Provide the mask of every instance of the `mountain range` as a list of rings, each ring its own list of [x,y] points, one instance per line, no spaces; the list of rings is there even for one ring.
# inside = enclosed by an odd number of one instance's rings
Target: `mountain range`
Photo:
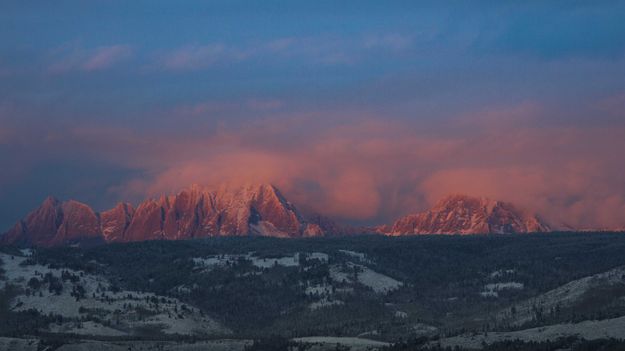
[[[537,217],[518,210],[511,204],[484,198],[456,195],[446,197],[429,210],[400,218],[391,225],[367,228],[358,228],[340,225],[329,219],[318,215],[306,217],[287,200],[275,186],[266,183],[240,186],[223,185],[215,188],[208,188],[195,185],[183,190],[177,194],[144,201],[135,208],[131,204],[119,203],[112,209],[98,213],[87,205],[73,200],[62,202],[52,197],[47,198],[39,207],[30,213],[0,238],[3,243],[40,246],[56,246],[83,243],[125,242],[151,240],[174,240],[218,236],[267,236],[288,238],[373,233],[391,236],[425,234],[493,234],[547,232],[551,229]]]

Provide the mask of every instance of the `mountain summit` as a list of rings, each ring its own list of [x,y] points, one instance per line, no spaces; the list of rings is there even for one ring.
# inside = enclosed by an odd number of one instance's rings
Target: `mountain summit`
[[[225,185],[212,189],[196,186],[185,189],[175,195],[146,200],[134,208],[128,204],[120,203],[112,209],[96,214],[89,206],[73,200],[61,202],[53,198],[46,199],[41,206],[29,214],[1,238],[3,242],[45,246],[65,245],[90,240],[108,242],[122,242],[164,239],[172,240],[216,236],[254,236],[295,237],[323,235],[323,231],[319,225],[306,222],[293,205],[286,200],[275,186],[265,184],[239,186],[229,186]]]
[[[551,231],[549,227],[535,216],[524,213],[508,203],[489,199],[462,195],[451,195],[441,200],[431,209],[420,213],[408,215],[397,220],[389,230],[383,230],[386,235],[434,234],[492,234],[543,232]]]
[[[73,200],[61,202],[51,196],[0,238],[3,243],[42,246],[55,246],[82,243],[123,242],[154,240],[173,240],[219,236],[266,236],[290,238],[329,235],[346,235],[375,232],[386,235],[449,234],[521,233],[550,231],[549,227],[534,216],[523,213],[509,203],[461,195],[449,196],[427,211],[402,217],[393,224],[372,229],[341,226],[326,218],[319,216],[306,219],[274,186],[267,184],[251,184],[242,186],[223,185],[215,188],[207,188],[195,185],[183,190],[177,194],[144,201],[135,208],[131,204],[120,203],[110,210],[97,213],[88,206]]]

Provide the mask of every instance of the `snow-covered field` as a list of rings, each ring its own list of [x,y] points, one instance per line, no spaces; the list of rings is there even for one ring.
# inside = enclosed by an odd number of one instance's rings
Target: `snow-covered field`
[[[252,342],[248,340],[222,339],[212,340],[192,342],[150,341],[118,341],[114,342],[108,341],[84,340],[78,340],[61,346],[55,351],[126,351],[130,350],[137,351],[203,351],[207,350],[216,351],[243,351],[245,347]],[[0,338],[0,351],[25,351],[52,350],[40,344],[39,340],[34,339]]]
[[[308,307],[312,310],[320,309],[321,308],[339,305],[343,305],[344,303],[343,301],[337,300],[332,300],[326,297],[322,298],[318,301],[311,303]]]
[[[523,330],[510,332],[488,332],[487,334],[465,335],[441,339],[439,344],[444,347],[452,347],[459,346],[467,348],[480,349],[483,343],[490,344],[496,342],[509,340],[536,341],[556,340],[560,337],[575,336],[589,340],[608,338],[612,338],[621,339],[625,338],[625,317],[596,321],[586,321],[575,324],[558,324]]]
[[[217,266],[231,265],[242,260],[249,261],[254,267],[262,269],[269,268],[276,266],[295,267],[302,265],[304,256],[307,261],[317,260],[323,263],[329,262],[329,255],[321,252],[303,253],[297,253],[288,256],[269,258],[261,258],[252,252],[242,255],[216,255],[192,258],[194,263],[197,267],[209,270]],[[330,270],[330,277],[334,283],[347,284],[361,284],[370,288],[375,292],[381,294],[386,294],[401,287],[403,283],[385,275],[376,272],[364,265],[348,262],[344,265],[331,265]],[[342,300],[335,298],[336,294],[353,293],[353,287],[338,287],[330,282],[326,282],[322,284],[306,285],[304,294],[317,299],[307,306],[312,310],[344,304]],[[362,263],[373,263],[362,253],[345,250],[338,250],[343,254]],[[180,287],[188,290],[188,287]],[[302,282],[303,285],[309,282]],[[354,271],[359,272],[354,275]]]
[[[4,254],[0,254],[6,278],[5,284],[11,284],[21,289],[22,293],[12,300],[12,309],[16,311],[34,309],[43,314],[61,315],[69,320],[63,324],[51,326],[49,331],[89,335],[119,336],[132,334],[138,328],[152,328],[166,334],[181,334],[202,335],[221,334],[229,332],[217,322],[202,314],[199,310],[176,299],[143,292],[113,289],[111,283],[104,277],[67,269],[58,269],[26,262],[28,258]],[[50,284],[46,282],[46,276],[52,276],[63,288],[57,292],[49,289]],[[106,322],[107,326],[88,320],[94,316],[100,321]],[[74,292],[78,289],[83,289],[82,297],[77,297]],[[61,279],[63,275],[72,277],[73,281]],[[34,284],[31,280],[39,282]]]
[[[364,253],[356,252],[355,251],[340,249],[342,250],[337,250],[340,252],[346,255],[356,259],[364,263],[372,263],[372,261],[368,259],[366,255]]]
[[[418,323],[414,325],[413,326],[412,328],[414,332],[417,336],[436,335],[439,329],[435,327],[427,324],[422,323]]]
[[[12,338],[0,337],[0,351],[37,351],[38,349],[39,341],[35,339],[22,339]]]
[[[191,342],[157,341],[113,341],[79,340],[60,346],[56,351],[126,351],[130,350],[137,351],[203,351],[207,350],[214,351],[243,351],[245,347],[251,344],[251,340],[220,339]],[[320,336],[292,339],[295,341],[309,344],[308,351],[329,351],[336,350],[338,345],[346,347],[353,351],[373,351],[389,345],[388,343],[357,337],[329,337]],[[0,351],[36,351],[44,348],[37,339],[0,338]]]
[[[403,283],[392,278],[374,271],[371,269],[365,266],[348,262],[346,268],[339,265],[334,265],[330,267],[330,276],[335,281],[343,283],[354,283],[355,281],[370,288],[377,293],[386,294],[403,286]],[[353,273],[354,269],[357,273]]]
[[[199,257],[193,258],[193,262],[198,266],[209,268],[216,266],[223,266],[236,263],[240,260],[246,260],[251,262],[251,264],[258,268],[269,268],[274,266],[295,267],[299,266],[301,257],[306,257],[306,259],[315,259],[323,262],[327,262],[329,258],[327,254],[318,252],[308,253],[296,253],[290,256],[286,256],[274,258],[260,258],[251,252],[244,255],[215,255],[204,257]]]
[[[520,290],[524,289],[524,284],[516,282],[501,282],[499,283],[490,283],[485,285],[483,291],[479,293],[484,297],[498,297],[500,291],[505,290]]]
[[[54,333],[68,334],[68,333],[80,335],[87,335],[110,336],[123,336],[128,335],[127,333],[119,330],[108,327],[96,322],[90,321],[85,322],[75,321],[70,321],[72,322],[67,322],[60,325],[56,324],[51,324],[48,329],[49,332]]]
[[[318,336],[314,337],[305,337],[293,339],[295,341],[314,344],[337,345],[343,345],[349,347],[354,351],[359,350],[377,350],[381,347],[389,346],[391,344],[384,342],[364,338],[348,337],[335,337]]]
[[[557,306],[562,307],[569,306],[581,300],[586,292],[596,287],[607,287],[619,284],[625,284],[625,267],[619,267],[608,271],[576,280],[570,282],[557,288],[523,302],[515,306],[516,312],[514,316],[510,315],[509,309],[499,313],[498,319],[510,321],[513,325],[520,325],[533,319],[533,309],[539,307],[546,311],[548,311]]]

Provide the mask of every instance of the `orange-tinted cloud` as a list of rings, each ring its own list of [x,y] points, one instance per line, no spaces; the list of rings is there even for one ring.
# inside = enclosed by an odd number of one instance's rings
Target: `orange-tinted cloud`
[[[123,128],[75,128],[68,130],[47,131],[40,137],[28,139],[40,143],[39,148],[67,154],[85,153],[88,157],[140,171],[142,175],[111,187],[109,191],[121,200],[134,199],[174,192],[193,183],[211,185],[226,182],[272,182],[300,207],[344,220],[372,222],[388,222],[401,215],[425,209],[440,198],[451,193],[465,193],[513,202],[523,209],[539,213],[555,226],[566,225],[581,227],[625,227],[625,168],[621,153],[625,148],[625,126],[619,122],[599,122],[594,126],[565,126],[543,123],[541,116],[551,113],[547,107],[530,103],[509,107],[489,108],[453,119],[428,125],[373,117],[347,117],[339,122],[302,117],[262,119],[252,123],[227,126],[219,125],[211,129],[192,132],[133,131]]]
[[[209,136],[189,139],[159,140],[161,150],[141,159],[151,177],[130,181],[124,191],[150,195],[173,192],[191,183],[216,184],[224,181],[237,182],[271,182],[277,185],[296,203],[311,210],[342,219],[387,221],[406,213],[423,209],[449,193],[466,193],[514,202],[524,209],[540,213],[555,225],[589,226],[620,226],[625,224],[622,217],[625,192],[620,176],[624,174],[624,167],[611,152],[625,149],[625,129],[602,127],[592,128],[536,127],[531,114],[543,112],[539,106],[525,104],[514,108],[484,111],[482,120],[473,116],[459,118],[453,124],[460,127],[465,133],[455,133],[452,127],[437,131],[436,136],[425,135],[418,127],[407,122],[387,123],[370,119],[318,129],[311,128],[309,134],[299,134],[297,128],[306,129],[306,121],[300,120],[294,125],[278,120],[269,120],[236,129],[223,129]],[[471,119],[471,126],[463,127]]]

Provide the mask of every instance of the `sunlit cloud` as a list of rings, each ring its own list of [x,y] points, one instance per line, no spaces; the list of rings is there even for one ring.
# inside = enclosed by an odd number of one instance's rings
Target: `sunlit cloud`
[[[76,16],[80,24],[59,23],[58,17],[37,13],[37,23],[21,19],[33,18],[33,7],[16,5],[8,16],[10,31],[0,34],[5,44],[0,56],[0,155],[3,167],[0,177],[1,198],[24,198],[22,206],[0,205],[0,223],[13,222],[47,195],[86,196],[102,209],[117,200],[132,200],[175,191],[192,183],[215,184],[224,181],[263,181],[275,183],[298,206],[342,220],[381,224],[407,213],[424,209],[449,192],[463,192],[506,200],[543,215],[554,224],[586,227],[624,225],[625,173],[619,150],[625,149],[625,86],[625,46],[622,3],[500,3],[493,5],[426,6],[422,4],[333,6],[310,11],[308,6],[293,4],[284,12],[272,11],[270,24],[265,13],[242,11],[201,16],[182,5],[174,14],[155,10],[147,21],[140,6]],[[61,14],[68,9],[61,5],[48,9]]]
[[[279,186],[291,200],[306,210],[345,220],[377,223],[390,221],[398,216],[426,208],[449,193],[462,193],[513,202],[523,209],[538,213],[555,226],[593,227],[625,225],[621,210],[625,205],[624,165],[612,151],[625,149],[625,129],[620,125],[605,125],[592,128],[578,127],[542,126],[536,116],[551,112],[539,105],[528,102],[516,106],[483,108],[483,114],[473,112],[457,118],[457,123],[475,126],[458,135],[453,127],[434,126],[425,130],[420,125],[407,122],[386,123],[378,119],[357,119],[309,128],[313,120],[297,120],[296,124],[280,118],[245,123],[190,135],[167,135],[159,132],[138,134],[124,129],[98,128],[77,128],[58,134],[47,134],[41,147],[63,154],[77,148],[85,152],[84,156],[138,170],[142,175],[111,187],[108,191],[119,199],[137,199],[171,193],[194,183],[214,185],[224,182],[269,182]],[[435,136],[429,135],[434,127]]]
[[[155,54],[156,60],[154,66],[175,71],[190,71],[206,69],[218,64],[226,64],[265,59],[277,61],[293,58],[312,64],[334,65],[339,64],[351,64],[366,57],[376,50],[381,50],[385,54],[400,52],[409,49],[412,45],[413,41],[410,36],[397,33],[381,34],[364,35],[358,40],[341,36],[320,36],[280,37],[264,41],[254,41],[246,43],[232,44],[220,43],[190,44]]]
[[[555,227],[625,227],[622,209],[625,205],[625,166],[616,150],[625,150],[625,127],[622,120],[602,119],[601,109],[588,110],[595,115],[595,125],[547,123],[550,118],[563,112],[535,101],[527,101],[512,105],[489,105],[449,118],[445,122],[395,119],[364,111],[320,112],[298,116],[298,113],[228,122],[210,116],[231,114],[238,109],[280,111],[286,102],[274,99],[249,98],[238,101],[206,101],[173,109],[168,119],[185,122],[190,129],[170,130],[86,125],[69,127],[51,124],[45,129],[31,128],[10,134],[21,138],[0,139],[22,149],[22,162],[26,167],[48,158],[89,159],[132,171],[136,175],[109,187],[109,198],[137,201],[146,197],[172,193],[194,183],[214,185],[224,182],[267,182],[275,184],[296,204],[307,211],[323,214],[341,220],[370,223],[386,223],[403,214],[423,210],[449,193],[462,193],[512,202],[523,209],[540,214]],[[599,98],[594,105],[603,106],[607,98]],[[193,123],[200,117],[205,117],[206,123]],[[607,97],[611,104],[618,99]]]
[[[412,37],[405,35],[394,33],[396,34],[377,35],[369,36],[364,39],[364,47],[368,49],[389,49],[393,50],[398,51],[410,48],[413,43]]]
[[[102,70],[110,68],[119,63],[132,57],[133,53],[133,49],[127,45],[118,45],[102,46],[91,49],[80,48],[75,45],[66,45],[53,51],[53,56],[55,57],[54,61],[49,67],[49,71],[53,73],[62,73],[72,71],[82,71],[89,72]]]
[[[129,46],[121,45],[116,45],[112,46],[102,47],[96,49],[91,55],[87,57],[86,61],[82,63],[81,68],[86,71],[93,71],[108,68],[114,64],[131,56],[132,50]]]
[[[196,70],[206,68],[220,62],[228,62],[244,60],[248,55],[245,51],[219,43],[218,44],[198,45],[189,45],[176,49],[171,52],[161,55],[158,61],[157,65],[170,70]]]

